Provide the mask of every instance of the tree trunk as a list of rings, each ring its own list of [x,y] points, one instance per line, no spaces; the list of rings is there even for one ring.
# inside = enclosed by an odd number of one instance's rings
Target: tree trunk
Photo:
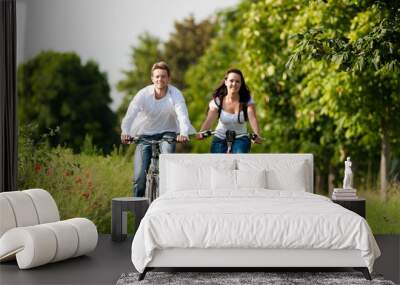
[[[328,186],[329,196],[332,196],[333,191],[335,184],[334,186],[335,174],[334,168],[330,165],[329,166],[328,182]]]
[[[388,132],[385,126],[383,124],[382,128],[382,132],[381,151],[380,173],[380,195],[382,200],[386,200],[387,190],[387,182],[388,168],[390,156],[389,141]]]
[[[315,190],[314,188],[314,193],[319,194],[321,193],[321,176],[319,172],[320,171],[315,171],[315,179],[314,184]]]
[[[367,174],[366,183],[367,187],[367,191],[370,191],[372,187],[372,160],[370,159],[368,159],[368,165]]]

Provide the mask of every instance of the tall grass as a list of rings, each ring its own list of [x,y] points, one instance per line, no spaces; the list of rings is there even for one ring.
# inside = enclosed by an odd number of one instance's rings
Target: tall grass
[[[367,220],[374,234],[400,234],[400,185],[392,185],[388,192],[388,196],[386,201],[381,201],[378,191],[363,191],[359,193],[360,196],[366,198],[366,212]]]
[[[113,197],[121,197],[132,196],[132,162],[116,151],[105,157],[101,155],[73,154],[71,150],[59,147],[54,149],[48,149],[43,160],[43,153],[34,153],[19,154],[20,163],[18,179],[18,187],[20,190],[32,188],[41,188],[49,191],[57,203],[60,213],[61,219],[67,219],[75,217],[85,217],[93,221],[96,225],[100,233],[110,233],[111,217],[111,202]]]

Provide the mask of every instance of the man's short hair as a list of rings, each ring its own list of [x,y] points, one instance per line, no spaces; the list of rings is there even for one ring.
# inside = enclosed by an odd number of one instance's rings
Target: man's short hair
[[[151,71],[151,75],[153,75],[153,71],[157,69],[159,69],[166,70],[169,77],[170,75],[170,70],[168,66],[164,61],[159,61],[161,62],[155,62],[157,63],[153,64]]]

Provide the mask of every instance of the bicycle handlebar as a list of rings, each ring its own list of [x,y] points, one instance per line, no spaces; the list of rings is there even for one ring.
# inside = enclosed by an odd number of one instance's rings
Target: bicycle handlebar
[[[176,138],[164,138],[157,140],[151,139],[147,139],[143,137],[139,136],[135,136],[137,137],[131,137],[128,139],[127,140],[128,142],[137,144],[141,141],[148,142],[146,143],[153,144],[161,144],[159,143],[166,141],[164,142],[172,143],[177,142]]]
[[[208,131],[204,131],[197,133],[201,135],[202,135],[203,139],[204,138],[210,137],[210,136],[215,134],[216,132],[217,131],[206,130]],[[249,133],[251,134],[248,134],[249,139],[253,140],[257,139],[258,135],[254,133]]]
[[[134,137],[129,137],[131,138],[127,139],[127,142],[136,144],[142,141],[146,142],[150,144],[159,144],[164,141],[170,143],[179,142],[175,139],[177,138],[164,138],[157,140],[155,140],[147,139],[141,136],[138,136]],[[205,130],[207,131],[202,131],[195,134],[194,135],[200,134],[203,138],[207,138],[215,134],[216,132],[217,131]],[[256,140],[258,136],[254,133],[251,133],[247,135],[252,141]]]

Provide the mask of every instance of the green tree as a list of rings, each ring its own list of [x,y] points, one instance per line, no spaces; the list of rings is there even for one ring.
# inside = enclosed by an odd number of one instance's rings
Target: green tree
[[[301,61],[318,60],[325,61],[334,66],[336,74],[341,74],[343,80],[339,80],[322,98],[325,104],[324,112],[336,120],[339,127],[346,127],[346,138],[353,138],[357,137],[361,140],[368,141],[380,140],[381,157],[380,167],[381,197],[385,199],[386,193],[389,162],[391,155],[391,146],[398,144],[400,129],[400,103],[400,85],[399,81],[400,69],[400,18],[399,13],[400,5],[399,1],[348,1],[342,1],[340,13],[348,16],[347,26],[335,33],[333,31],[334,26],[323,23],[316,23],[310,26],[307,30],[297,34],[298,44],[288,62],[288,68]],[[318,9],[324,11],[332,11],[336,3],[319,3]],[[345,85],[350,88],[340,88],[344,81],[350,83]]]
[[[139,42],[137,47],[131,47],[131,61],[132,69],[124,71],[124,78],[117,83],[117,89],[125,94],[125,95],[121,104],[117,111],[118,119],[120,123],[126,112],[130,102],[135,94],[141,89],[150,84],[151,84],[151,68],[154,63],[162,59],[161,49],[160,47],[161,43],[159,39],[147,33],[139,36]]]
[[[18,71],[17,91],[19,100],[18,105],[18,116],[21,124],[27,124],[31,122],[38,123],[38,133],[48,133],[48,129],[55,129],[59,126],[59,135],[49,137],[50,145],[55,146],[59,144],[67,146],[79,151],[86,135],[91,135],[94,144],[102,148],[105,152],[109,152],[118,138],[115,131],[116,117],[109,107],[111,102],[110,91],[106,74],[101,72],[97,64],[91,59],[83,65],[79,56],[72,52],[62,53],[51,51],[42,52],[19,66]]]
[[[289,38],[291,31],[305,20],[299,16],[307,3],[303,1],[283,1],[279,2],[267,1],[252,1],[247,10],[243,11],[242,22],[240,27],[238,40],[241,44],[238,51],[245,75],[256,102],[259,120],[263,131],[263,135],[266,139],[264,147],[259,149],[265,152],[309,152],[314,153],[316,177],[316,192],[324,192],[328,189],[327,184],[332,181],[334,169],[331,165],[335,157],[336,150],[335,145],[337,137],[331,134],[336,128],[328,116],[317,117],[315,112],[306,113],[301,109],[308,104],[301,104],[299,96],[306,85],[301,84],[307,73],[298,68],[289,72],[285,66],[291,51]],[[307,99],[309,104],[314,102],[312,97]],[[301,120],[305,117],[309,120]]]
[[[215,24],[210,18],[197,23],[192,15],[180,22],[175,22],[175,29],[170,35],[169,39],[164,44],[157,38],[147,33],[139,36],[139,44],[131,48],[131,69],[124,71],[124,79],[118,82],[117,89],[125,93],[125,96],[121,105],[117,112],[120,121],[124,115],[133,96],[143,87],[151,83],[150,76],[150,71],[153,64],[158,61],[165,60],[171,69],[172,75],[172,84],[182,89],[186,86],[184,76],[189,67],[195,64],[208,46],[212,38],[215,34]]]
[[[291,36],[302,32],[316,26],[322,26],[328,29],[330,38],[348,34],[354,36],[369,29],[370,24],[377,20],[372,13],[363,15],[359,5],[354,1],[330,1],[326,3],[319,1],[289,0],[291,1],[245,1],[230,11],[224,12],[218,22],[219,26],[217,37],[212,41],[204,56],[185,74],[188,85],[185,93],[188,97],[190,113],[194,124],[198,127],[203,119],[211,93],[228,67],[235,66],[242,69],[257,104],[258,115],[266,142],[265,146],[253,150],[258,151],[283,152],[313,152],[315,157],[317,189],[325,191],[334,184],[339,185],[342,176],[338,170],[343,169],[343,159],[351,153],[358,176],[363,177],[365,172],[371,173],[376,167],[376,159],[379,154],[379,115],[369,107],[374,105],[361,103],[376,93],[373,88],[396,88],[396,74],[392,78],[382,77],[372,82],[368,76],[354,78],[336,66],[324,61],[308,59],[288,70],[286,65],[297,43]],[[397,145],[398,154],[398,136],[391,136],[391,146]],[[399,106],[394,99],[391,104]],[[230,20],[224,23],[224,17]]]
[[[212,20],[206,19],[196,24],[195,18],[191,15],[180,22],[176,20],[175,25],[175,30],[170,34],[169,38],[164,45],[164,57],[172,71],[172,80],[174,85],[181,89],[186,87],[184,76],[189,67],[195,64],[204,53],[204,52],[209,45],[211,40],[215,35],[216,31],[215,24]]]

